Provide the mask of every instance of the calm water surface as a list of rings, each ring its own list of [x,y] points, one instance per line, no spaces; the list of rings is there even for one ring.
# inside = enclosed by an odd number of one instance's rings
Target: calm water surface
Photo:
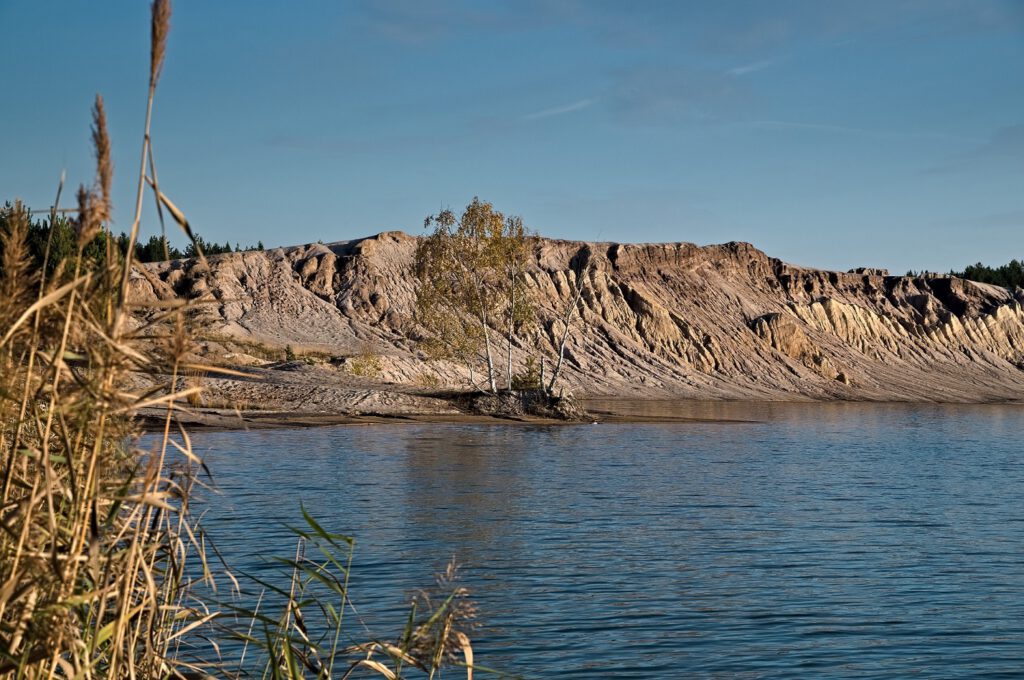
[[[529,677],[906,677],[1024,677],[1024,406],[790,405],[718,404],[647,404],[646,411],[757,422],[557,426],[386,425],[198,434],[193,439],[212,469],[221,493],[207,496],[207,527],[230,562],[263,574],[268,554],[290,555],[295,543],[281,522],[300,523],[298,498],[324,525],[357,538],[351,593],[363,622],[349,629],[354,639],[397,636],[404,622],[408,592],[425,585],[453,554],[459,558],[485,624],[473,639],[478,662]]]

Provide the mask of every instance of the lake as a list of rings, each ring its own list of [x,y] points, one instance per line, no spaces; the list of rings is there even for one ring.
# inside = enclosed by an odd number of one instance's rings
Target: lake
[[[350,619],[352,640],[399,636],[410,591],[427,585],[453,554],[461,564],[484,625],[473,634],[477,663],[528,677],[888,677],[1014,676],[1024,673],[1024,406],[1001,405],[657,403],[631,407],[641,412],[748,422],[547,426],[426,424],[371,425],[193,434],[194,444],[213,471],[219,494],[204,493],[207,528],[231,564],[266,575],[268,554],[291,556],[295,542],[282,523],[301,524],[298,499],[328,528],[357,538],[350,591],[361,621]]]

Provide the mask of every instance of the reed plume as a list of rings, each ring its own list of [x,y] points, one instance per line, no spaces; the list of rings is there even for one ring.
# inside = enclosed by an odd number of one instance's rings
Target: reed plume
[[[113,164],[111,158],[111,146],[107,128],[106,116],[103,98],[97,93],[95,100],[93,112],[92,138],[96,163],[96,182],[100,200],[97,204],[97,218],[104,224],[110,220],[112,209],[111,191],[113,174]]]
[[[87,188],[81,184],[76,194],[78,205],[78,214],[75,226],[78,250],[83,250],[98,234],[101,228],[100,216],[102,209],[93,190]]]
[[[434,588],[418,591],[413,600],[414,611],[424,612],[423,619],[412,629],[407,652],[428,668],[440,668],[444,662],[456,662],[458,653],[467,657],[466,649],[469,644],[469,635],[477,626],[478,611],[474,602],[469,599],[469,590],[458,583],[461,577],[459,566],[454,557],[446,566],[444,571],[435,574]]]
[[[151,57],[149,86],[151,90],[155,88],[160,76],[165,56],[167,37],[170,29],[171,5],[169,0],[154,0],[151,6]]]

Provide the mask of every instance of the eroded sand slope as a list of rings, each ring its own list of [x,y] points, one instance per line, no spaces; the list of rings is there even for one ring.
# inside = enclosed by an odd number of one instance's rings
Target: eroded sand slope
[[[1024,289],[1012,291],[952,278],[913,278],[882,275],[878,272],[842,273],[797,267],[768,256],[745,242],[701,247],[686,243],[631,245],[544,240],[536,248],[528,276],[540,302],[538,331],[514,351],[517,366],[529,354],[554,358],[561,325],[557,320],[571,296],[575,265],[584,260],[593,264],[567,353],[566,384],[585,394],[713,399],[838,399],[976,401],[1024,399]],[[217,339],[233,338],[268,347],[314,348],[335,357],[379,356],[377,380],[410,385],[436,379],[443,385],[464,385],[466,369],[446,362],[425,362],[414,341],[420,335],[413,320],[414,284],[411,268],[416,239],[398,231],[358,240],[210,257],[210,273],[202,275],[192,260],[153,264],[132,280],[137,299],[207,298],[215,301],[201,307],[201,326],[209,353],[218,351]]]

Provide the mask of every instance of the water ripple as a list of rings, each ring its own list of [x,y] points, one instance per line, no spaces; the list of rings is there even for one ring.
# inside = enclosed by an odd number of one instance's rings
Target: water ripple
[[[289,555],[292,539],[280,522],[297,522],[299,500],[327,526],[358,538],[351,589],[365,625],[381,636],[401,630],[405,599],[453,554],[463,562],[485,624],[473,644],[482,663],[531,677],[945,677],[958,676],[1019,677],[1024,671],[1024,472],[1024,408],[1007,406],[969,407],[869,405],[715,405],[665,406],[753,422],[746,424],[629,425],[543,428],[424,425],[207,433],[193,437],[212,468],[221,494],[206,497],[207,525],[227,559],[254,573],[266,574],[265,555]]]

